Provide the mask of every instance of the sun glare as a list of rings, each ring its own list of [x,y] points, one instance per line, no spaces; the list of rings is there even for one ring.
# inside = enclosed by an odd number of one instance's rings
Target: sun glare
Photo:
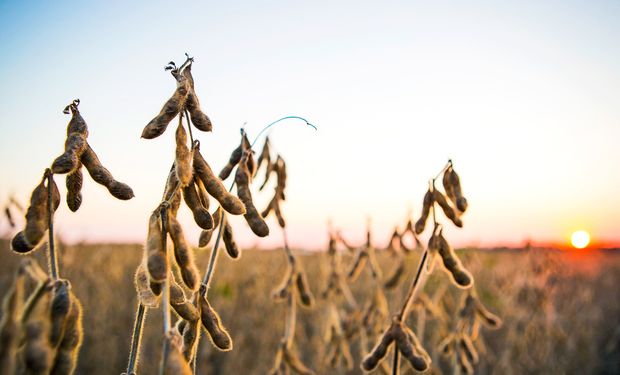
[[[571,242],[574,247],[578,249],[582,249],[586,247],[587,247],[590,242],[590,237],[589,233],[583,230],[579,230],[579,231],[574,232],[571,237]]]

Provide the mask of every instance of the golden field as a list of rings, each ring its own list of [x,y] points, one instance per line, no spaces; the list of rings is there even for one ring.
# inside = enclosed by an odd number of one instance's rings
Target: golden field
[[[539,249],[491,251],[467,249],[457,251],[475,278],[475,288],[483,303],[504,321],[499,330],[481,330],[482,339],[477,341],[481,361],[475,366],[476,374],[619,374],[620,367],[620,253],[612,251],[596,251],[573,253]],[[285,275],[286,260],[283,251],[244,250],[239,260],[233,261],[221,252],[210,293],[210,301],[220,314],[234,341],[234,350],[226,353],[216,352],[207,340],[201,340],[197,374],[266,374],[272,366],[278,343],[284,329],[286,303],[275,303],[269,295]],[[142,256],[142,245],[61,245],[61,275],[69,279],[84,308],[84,343],[80,352],[77,374],[119,374],[125,370],[137,300],[133,284],[133,273]],[[350,343],[355,365],[352,371],[325,365],[326,302],[319,296],[327,283],[327,254],[298,252],[317,302],[312,309],[299,309],[295,343],[304,363],[320,374],[360,374],[361,347],[356,337]],[[161,310],[156,308],[147,315],[138,372],[142,374],[156,374],[160,359],[162,327]],[[421,322],[418,309],[409,317],[409,324],[419,336],[423,325],[423,344],[433,358],[432,373],[452,373],[451,360],[439,355],[436,348],[446,331],[431,315]],[[435,271],[422,290],[430,295],[441,288],[448,287],[440,305],[447,317],[455,318],[462,291],[450,284],[445,273]],[[407,255],[404,276],[397,288],[386,292],[391,313],[397,311],[413,278],[420,253]],[[6,291],[21,257],[10,251],[7,240],[0,243],[0,289]],[[368,300],[373,280],[364,272],[360,278],[349,285],[361,307]],[[385,276],[390,274],[396,260],[379,251],[379,261]],[[197,250],[197,261],[201,270],[205,268],[208,252]],[[38,251],[35,256],[44,267],[44,251]],[[351,260],[349,253],[343,253],[343,262],[346,268]],[[403,373],[409,373],[408,366],[402,365]],[[344,300],[338,306],[345,308]]]

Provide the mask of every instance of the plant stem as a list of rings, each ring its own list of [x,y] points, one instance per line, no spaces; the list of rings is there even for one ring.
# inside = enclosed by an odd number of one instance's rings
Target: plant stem
[[[49,168],[45,170],[45,175],[47,179],[48,197],[48,229],[49,241],[48,239],[49,269],[50,275],[53,280],[57,280],[59,272],[58,259],[56,252],[54,241],[54,237],[53,216],[54,212],[53,201],[53,183],[54,185],[53,174]]]
[[[136,365],[140,347],[144,322],[144,318],[146,310],[146,307],[140,303],[138,303],[132,336],[131,347],[128,364],[126,375],[131,375],[135,373],[135,365]]]
[[[164,203],[160,209],[160,217],[162,228],[162,246],[166,262],[166,268],[165,272],[166,276],[163,287],[162,303],[163,317],[163,329],[164,337],[162,355],[162,359],[160,369],[160,374],[163,375],[166,367],[167,356],[169,349],[169,343],[167,338],[171,325],[170,298],[170,280],[169,257],[167,247],[167,231],[166,227],[167,219],[167,213],[168,205]]]
[[[401,372],[400,371],[399,351],[396,345],[393,345],[394,354],[393,357],[392,371],[392,375],[397,375]]]

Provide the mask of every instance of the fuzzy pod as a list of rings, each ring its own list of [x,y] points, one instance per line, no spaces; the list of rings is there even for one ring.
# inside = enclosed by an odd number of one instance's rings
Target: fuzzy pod
[[[284,200],[286,199],[284,193],[286,186],[287,177],[286,164],[283,158],[278,154],[275,164],[277,179],[277,189],[281,196],[281,199]]]
[[[405,266],[404,264],[404,260],[401,258],[396,268],[392,274],[388,278],[384,283],[384,288],[388,289],[392,289],[396,287],[400,282],[404,273]]]
[[[201,180],[209,194],[217,200],[222,206],[224,210],[234,215],[245,214],[245,206],[241,200],[228,192],[219,178],[213,174],[213,172],[201,154],[198,146],[196,146],[194,150],[194,165],[195,175]]]
[[[283,358],[285,363],[294,371],[300,375],[313,375],[316,373],[309,368],[302,362],[297,353],[293,352],[291,348],[284,346],[283,351]]]
[[[314,304],[314,297],[309,287],[308,281],[306,276],[304,272],[298,270],[296,277],[295,283],[299,294],[298,294],[300,301],[303,306],[310,307]]]
[[[83,184],[82,164],[78,161],[78,167],[67,175],[66,180],[66,186],[67,190],[66,199],[67,205],[72,212],[76,212],[80,208],[82,201],[82,195],[81,191]]]
[[[147,139],[152,139],[157,137],[164,133],[168,125],[172,120],[184,107],[190,90],[191,90],[190,83],[185,77],[173,73],[177,79],[177,87],[173,95],[164,105],[157,116],[152,119],[144,128],[141,137]]]
[[[263,183],[259,186],[259,191],[262,191],[269,181],[273,171],[275,171],[275,163],[271,163],[271,159],[266,165],[264,175],[264,179]]]
[[[16,356],[19,344],[20,316],[22,312],[25,289],[25,272],[23,263],[18,270],[13,280],[11,287],[4,296],[2,306],[2,317],[0,320],[0,368],[7,374],[13,374],[15,371],[16,361]]]
[[[81,133],[70,133],[65,142],[65,152],[54,160],[51,168],[53,173],[58,174],[65,174],[74,171],[80,165],[80,158],[87,146],[86,138]]]
[[[94,181],[106,187],[112,196],[121,200],[128,200],[134,197],[133,190],[126,184],[115,180],[111,173],[101,163],[93,149],[87,143],[87,147],[81,157],[81,162],[87,170]]]
[[[457,200],[452,183],[450,176],[451,167],[450,167],[445,170],[445,171],[443,175],[442,182],[443,187],[447,197],[449,198],[453,205],[456,205],[456,200]]]
[[[474,373],[473,365],[472,364],[467,357],[462,348],[459,348],[458,362],[458,366],[461,374],[469,375]]]
[[[235,177],[235,181],[237,185],[237,193],[244,205],[246,210],[244,217],[253,232],[260,237],[266,237],[269,233],[269,228],[253,204],[252,197],[249,185],[251,175],[247,165],[247,157],[248,153],[246,152],[239,162]]]
[[[171,332],[164,337],[167,342],[167,350],[165,358],[163,358],[163,375],[192,375],[193,373],[188,361],[184,356],[182,350],[182,339],[178,333]]]
[[[206,132],[212,131],[212,124],[210,120],[206,114],[201,110],[200,104],[197,96],[195,92],[194,81],[193,77],[191,73],[191,63],[183,69],[182,74],[187,78],[190,83],[191,90],[190,88],[186,104],[186,108],[190,114],[191,120],[195,127],[200,130]]]
[[[470,337],[465,334],[460,334],[460,345],[462,349],[462,353],[466,355],[468,360],[473,364],[478,363],[479,359],[479,355]]]
[[[208,193],[204,185],[200,179],[194,178],[194,181],[196,189],[200,202],[204,208],[209,209],[210,205],[210,201]]]
[[[45,184],[47,178],[47,174],[33,191],[30,200],[30,205],[25,215],[26,223],[25,229],[17,233],[13,238],[11,242],[11,247],[13,251],[20,253],[27,253],[33,250],[43,238],[49,226],[48,209],[48,188]],[[60,195],[56,183],[51,178],[52,200],[52,211],[55,212],[60,203]]]
[[[394,325],[393,333],[394,339],[397,347],[404,359],[406,359],[415,370],[420,372],[428,370],[429,364],[425,358],[421,354],[416,351],[413,343],[410,339],[407,333],[400,324],[395,326]]]
[[[85,121],[81,115],[78,109],[79,104],[81,100],[77,99],[63,109],[63,113],[67,114],[70,112],[72,113],[72,117],[67,127],[67,136],[72,133],[77,133],[82,134],[85,138],[89,136],[88,127]]]
[[[228,220],[225,220],[223,233],[222,238],[227,252],[230,257],[234,259],[238,258],[240,254],[240,251],[234,239],[233,229]]]
[[[138,266],[134,275],[134,284],[138,298],[139,303],[147,307],[152,308],[156,308],[159,304],[159,296],[152,292],[149,282],[149,277],[143,263],[138,265]]]
[[[453,168],[449,168],[449,177],[450,183],[454,191],[454,195],[456,199],[454,203],[457,208],[461,212],[465,212],[468,206],[467,199],[463,196],[460,182],[460,178]]]
[[[348,273],[348,277],[351,281],[355,281],[361,273],[365,265],[368,260],[368,252],[360,250],[358,251],[354,260],[353,264]]]
[[[177,220],[173,215],[167,214],[167,228],[174,246],[174,253],[175,259],[180,271],[184,284],[191,290],[196,290],[199,284],[199,280],[198,271],[194,260],[193,253],[186,240],[181,226]]]
[[[390,346],[394,340],[394,336],[391,328],[382,334],[381,338],[376,345],[366,357],[362,360],[361,368],[365,371],[371,371],[375,369],[378,365],[385,357]]]
[[[223,180],[227,179],[230,175],[235,166],[239,163],[243,155],[245,150],[250,150],[251,146],[249,141],[245,132],[243,132],[243,136],[240,145],[232,152],[226,165],[222,169],[219,174],[219,179]]]
[[[446,357],[450,356],[453,353],[454,349],[454,343],[455,339],[453,334],[449,334],[449,335],[440,341],[437,347],[437,351],[442,355]]]
[[[170,201],[172,198],[174,193],[178,190],[178,186],[180,183],[177,176],[176,171],[176,163],[174,162],[171,167],[167,178],[165,187],[162,200],[165,201]]]
[[[24,374],[48,374],[51,370],[54,357],[54,349],[51,345],[49,340],[51,329],[50,309],[52,296],[52,286],[51,282],[40,283],[27,302],[22,317],[22,342],[24,343],[18,354],[19,360],[24,366]]]
[[[53,347],[56,347],[64,334],[67,316],[71,307],[70,284],[67,280],[59,279],[54,282],[53,285],[51,307],[51,327],[50,342]]]
[[[499,317],[492,313],[477,299],[476,300],[475,306],[478,319],[480,321],[489,328],[494,329],[499,329],[502,325],[502,321]]]
[[[442,209],[444,213],[457,227],[462,228],[463,224],[461,220],[457,215],[454,209],[450,205],[443,194],[437,190],[434,190],[433,195],[435,202],[437,202]]]
[[[187,133],[182,123],[182,116],[179,116],[179,124],[175,133],[176,148],[175,153],[175,172],[180,184],[180,187],[185,187],[192,181],[192,172],[191,163],[192,159],[191,152],[187,144]]]
[[[189,322],[184,320],[180,320],[178,326],[178,330],[180,327],[180,333],[182,337],[182,351],[184,356],[188,361],[192,360],[196,351],[198,342],[198,338],[200,333],[199,321]]]
[[[64,333],[57,350],[52,369],[50,375],[70,375],[74,373],[77,365],[78,354],[83,340],[82,309],[81,303],[74,294],[70,292],[70,297],[71,305],[65,321],[65,326]]]
[[[212,237],[215,230],[219,226],[222,216],[222,210],[219,206],[212,215],[214,226],[212,229],[206,230],[202,230],[199,239],[199,247],[203,247],[207,246]]]
[[[157,209],[150,216],[145,251],[145,256],[148,274],[151,281],[158,283],[164,282],[168,268],[167,262],[166,251],[163,247],[163,237],[162,228],[160,224],[160,219],[161,217]]]
[[[195,183],[192,181],[186,186],[182,188],[183,196],[185,202],[192,212],[194,220],[199,227],[205,230],[213,229],[214,225],[213,219],[210,213],[208,212],[207,207],[204,206],[196,189],[197,187]]]
[[[442,234],[441,229],[435,239],[438,252],[443,262],[443,264],[447,271],[451,274],[452,278],[456,285],[462,288],[468,288],[472,286],[473,282],[473,277],[464,267],[452,248]]]
[[[271,164],[270,145],[269,139],[270,138],[266,137],[260,154],[257,161],[256,170],[260,169],[261,166],[264,162],[267,170],[269,170],[269,165]],[[267,180],[269,176],[269,174],[265,175],[265,180]]]
[[[417,336],[409,327],[403,325],[403,328],[406,334],[409,341],[413,346],[414,351],[422,357],[426,361],[427,365],[431,365],[432,361],[431,357],[427,351],[425,350]]]
[[[230,351],[233,347],[233,343],[231,338],[224,326],[222,324],[219,316],[209,303],[202,293],[198,295],[198,308],[203,326],[209,335],[211,341],[218,350],[225,351]]]
[[[294,265],[290,265],[285,276],[279,285],[276,289],[272,291],[271,295],[274,300],[282,300],[289,296],[293,283],[296,282],[296,274],[297,272]]]
[[[420,218],[416,221],[415,226],[415,234],[421,234],[424,230],[430,211],[431,207],[434,202],[434,195],[430,188],[425,194],[423,199],[422,212]]]
[[[188,301],[182,288],[174,279],[170,273],[170,304],[177,314],[183,319],[190,322],[197,322],[200,317],[197,309],[192,303]]]

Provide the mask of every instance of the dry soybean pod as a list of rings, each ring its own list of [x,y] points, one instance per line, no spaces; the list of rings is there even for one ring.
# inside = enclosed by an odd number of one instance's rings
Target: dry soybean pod
[[[313,375],[316,373],[307,367],[301,360],[297,354],[293,352],[291,348],[285,346],[283,354],[284,354],[284,360],[292,370],[301,375]]]
[[[309,287],[308,281],[304,272],[299,270],[296,275],[296,286],[299,293],[298,295],[300,301],[303,306],[310,307],[314,304],[314,298],[311,291]]]
[[[54,160],[51,168],[53,173],[58,174],[65,174],[74,171],[79,165],[79,160],[87,145],[86,139],[83,134],[74,132],[69,134],[65,142],[65,152]]]
[[[163,246],[163,239],[162,228],[160,225],[160,219],[159,208],[150,215],[149,224],[145,250],[145,258],[150,281],[157,283],[161,283],[166,279],[167,261],[166,252]]]
[[[241,142],[239,146],[232,152],[226,165],[222,169],[219,174],[219,179],[223,180],[227,179],[230,175],[235,166],[239,163],[243,155],[244,151],[250,149],[250,143],[247,137],[247,133],[242,130],[243,134]]]
[[[368,259],[368,253],[363,250],[359,250],[357,253],[352,266],[348,273],[348,277],[351,281],[355,281],[361,273]]]
[[[465,212],[468,206],[468,203],[466,199],[463,195],[460,183],[460,179],[458,175],[453,168],[449,168],[450,173],[449,176],[450,182],[454,190],[454,194],[456,198],[455,205],[460,212]]]
[[[457,215],[454,209],[450,205],[443,194],[437,190],[434,190],[433,194],[435,202],[437,202],[442,209],[444,213],[457,227],[462,228],[463,224],[461,220]]]
[[[52,294],[52,284],[48,281],[40,284],[28,301],[22,318],[23,334],[23,344],[18,355],[20,361],[24,364],[25,369],[24,374],[48,374],[51,370],[54,353],[54,349],[49,342],[49,337],[51,330],[50,305]]]
[[[410,340],[409,337],[403,328],[402,324],[398,324],[393,332],[396,345],[399,351],[402,355],[410,364],[415,370],[420,371],[424,371],[428,368],[429,364],[423,356],[416,352],[413,344]]]
[[[492,313],[476,298],[475,304],[477,316],[478,316],[480,321],[488,327],[492,329],[499,329],[502,325],[502,321],[499,317]]]
[[[209,209],[210,205],[210,201],[208,193],[205,188],[204,185],[200,179],[194,177],[194,183],[201,203],[204,208]]]
[[[426,224],[427,219],[429,215],[431,206],[433,205],[434,199],[433,191],[429,188],[425,195],[423,199],[423,203],[421,216],[415,224],[415,234],[419,234],[423,232]]]
[[[256,169],[259,170],[264,161],[266,165],[266,170],[269,171],[269,166],[271,163],[270,148],[269,137],[267,136],[263,145],[263,147],[257,161]],[[265,175],[265,180],[267,180],[269,176],[269,174]]]
[[[388,278],[384,283],[384,288],[388,289],[392,289],[396,287],[400,282],[404,273],[404,261],[401,257],[395,270],[392,275],[388,277]]]
[[[182,352],[182,339],[177,332],[172,331],[164,338],[167,342],[167,352],[165,353],[166,357],[164,360],[165,366],[163,369],[163,375],[192,375],[192,370],[188,362]]]
[[[179,123],[175,135],[176,146],[175,155],[175,171],[181,187],[187,186],[192,181],[192,172],[191,163],[192,159],[190,150],[187,145],[187,133],[182,123],[183,115],[181,112],[179,115]]]
[[[171,213],[167,215],[167,226],[168,232],[172,240],[174,247],[174,255],[184,283],[190,290],[195,290],[198,286],[199,280],[198,271],[193,257],[193,253],[186,241],[182,228],[175,217]]]
[[[183,343],[182,348],[184,357],[189,361],[193,358],[197,347],[198,338],[200,333],[199,321],[189,322],[182,320],[180,321],[185,323],[182,328],[181,335],[183,339]]]
[[[73,171],[68,174],[66,178],[66,186],[67,190],[66,199],[67,205],[72,212],[76,212],[80,208],[82,201],[82,195],[81,191],[83,183],[82,164],[81,162],[78,162],[78,167]]]
[[[198,129],[205,132],[209,132],[212,131],[212,124],[209,118],[201,109],[199,101],[197,96],[195,92],[194,82],[193,77],[191,73],[191,68],[192,64],[191,62],[183,69],[182,73],[190,82],[190,88],[186,103],[186,108],[190,115],[192,124]]]
[[[134,277],[134,283],[136,290],[139,302],[143,305],[150,308],[156,308],[159,304],[159,296],[154,294],[150,287],[149,281],[149,277],[143,263],[140,263],[137,268]]]
[[[194,220],[199,227],[205,230],[213,229],[214,225],[213,219],[205,206],[203,205],[199,195],[196,189],[197,187],[195,181],[190,181],[190,183],[182,189],[183,197],[185,202],[192,212]]]
[[[87,143],[87,147],[81,157],[81,162],[87,170],[94,181],[106,187],[110,193],[112,195],[116,198],[122,200],[128,200],[134,197],[134,194],[131,188],[127,185],[114,179],[111,173],[101,163],[93,149]]]
[[[82,313],[82,307],[80,302],[74,294],[70,292],[71,307],[67,316],[65,323],[65,328],[63,337],[58,347],[52,368],[51,375],[69,375],[74,373],[77,365],[77,356],[83,340]]]
[[[190,83],[187,78],[181,75],[175,69],[171,72],[177,81],[177,87],[173,95],[164,105],[157,116],[148,123],[143,130],[141,138],[152,139],[157,137],[164,133],[168,125],[172,120],[184,107],[190,90],[191,90]]]
[[[25,229],[14,236],[11,242],[11,247],[13,251],[21,253],[27,253],[34,249],[42,239],[46,231],[49,224],[48,219],[48,190],[44,183],[47,178],[47,173],[32,192],[30,200],[30,205],[25,215],[26,223]],[[56,187],[55,191],[58,192]]]
[[[199,144],[196,144],[194,151],[194,166],[195,174],[203,183],[208,193],[216,199],[222,206],[224,210],[234,215],[245,214],[245,207],[239,198],[229,193],[218,177],[214,175],[211,169],[203,157],[200,152]]]
[[[286,186],[287,175],[286,168],[286,164],[283,158],[278,154],[276,161],[277,186],[277,190],[280,192],[280,196],[282,200],[286,200],[284,193]]]
[[[55,348],[59,343],[64,334],[66,319],[71,307],[70,284],[67,280],[58,279],[53,284],[51,307],[51,326],[50,343]]]
[[[234,239],[234,234],[231,226],[228,220],[224,220],[224,228],[222,236],[223,241],[227,252],[230,257],[234,259],[238,258],[240,254],[240,251]]]
[[[244,215],[245,220],[256,235],[260,237],[266,237],[269,233],[269,228],[253,204],[252,197],[249,185],[251,175],[247,165],[248,156],[251,151],[246,151],[239,162],[235,177],[235,182],[237,186],[237,192],[239,197],[245,206],[246,212]]]
[[[458,286],[462,288],[469,288],[473,283],[473,278],[469,272],[465,269],[452,248],[442,235],[442,230],[440,230],[436,239],[438,251],[443,261],[444,266],[451,275],[453,280],[456,284]]]
[[[169,275],[170,279],[170,304],[177,314],[183,319],[190,322],[194,322],[198,321],[200,317],[197,310],[193,304],[188,301],[182,288],[174,279],[171,272]]]
[[[222,324],[219,316],[215,310],[211,306],[208,301],[204,296],[204,292],[202,291],[197,296],[200,316],[202,324],[216,348],[222,351],[230,351],[233,347],[233,343],[231,338],[227,331]]]
[[[88,135],[88,128],[86,123],[79,111],[78,108],[80,101],[79,99],[75,99],[72,103],[65,107],[63,113],[67,114],[72,113],[72,117],[67,127],[67,135],[74,133],[79,133],[87,137]]]
[[[14,278],[10,288],[3,298],[2,309],[2,318],[0,321],[0,368],[8,374],[14,373],[16,363],[15,358],[17,351],[19,342],[20,316],[22,312],[25,289],[25,274],[24,263],[21,264]]]
[[[392,327],[391,327],[383,333],[379,341],[376,345],[366,357],[362,360],[361,368],[365,371],[370,371],[374,370],[377,366],[383,359],[386,355],[390,345],[394,342],[394,336]]]
[[[218,227],[221,220],[222,211],[221,206],[218,206],[218,207],[212,216],[214,224],[214,228],[207,230],[202,230],[199,239],[199,247],[203,247],[207,246],[209,242],[212,237],[213,233],[217,227]]]

